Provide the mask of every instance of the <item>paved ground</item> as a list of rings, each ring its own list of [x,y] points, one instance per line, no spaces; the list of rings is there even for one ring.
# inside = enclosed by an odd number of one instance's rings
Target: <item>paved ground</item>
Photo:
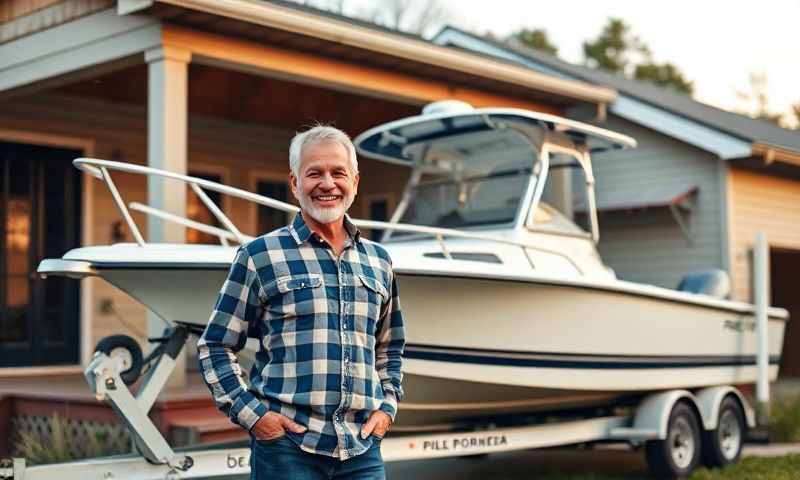
[[[604,450],[580,451],[565,449],[556,450],[535,450],[520,452],[496,454],[482,457],[468,457],[440,459],[423,461],[417,460],[391,463],[386,466],[388,480],[534,480],[540,477],[542,473],[601,473],[617,475],[633,475],[634,478],[647,475],[647,469],[641,454],[627,450]],[[239,476],[229,480],[248,480],[248,476]]]
[[[789,455],[790,454],[800,454],[800,443],[796,443],[792,444],[780,444],[758,445],[746,445],[743,452],[743,456],[769,457]]]
[[[637,474],[646,476],[647,470],[641,453],[628,450],[600,450],[582,451],[558,449],[556,450],[537,450],[498,454],[494,454],[487,457],[442,459],[426,461],[397,462],[387,465],[387,478],[394,479],[433,480],[464,479],[530,480],[545,472],[576,473]]]

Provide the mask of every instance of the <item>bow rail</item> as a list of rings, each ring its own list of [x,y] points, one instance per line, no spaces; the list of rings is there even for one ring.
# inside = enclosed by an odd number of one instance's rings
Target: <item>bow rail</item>
[[[75,167],[103,181],[111,194],[115,204],[132,233],[137,244],[143,247],[147,244],[129,210],[136,211],[206,233],[216,236],[222,245],[229,246],[231,241],[243,244],[256,238],[241,232],[207,194],[205,189],[289,213],[296,213],[300,210],[297,206],[244,190],[208,180],[150,167],[122,162],[82,157],[72,161]],[[125,204],[109,172],[111,170],[172,179],[186,183],[215,217],[225,228],[221,228],[199,222],[138,202]],[[453,229],[360,219],[352,219],[353,224],[361,228],[427,234],[435,237],[444,257],[453,260],[445,242],[445,237],[479,240],[520,247],[532,268],[535,268],[528,252],[529,249],[558,256],[565,259],[580,273],[584,273],[578,264],[562,252],[527,243],[495,236]]]

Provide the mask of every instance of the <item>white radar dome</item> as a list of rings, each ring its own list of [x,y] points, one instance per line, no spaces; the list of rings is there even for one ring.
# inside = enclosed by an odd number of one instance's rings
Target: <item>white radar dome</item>
[[[423,107],[422,114],[425,115],[448,114],[454,114],[471,112],[475,110],[473,106],[465,102],[457,100],[442,100],[430,103]]]

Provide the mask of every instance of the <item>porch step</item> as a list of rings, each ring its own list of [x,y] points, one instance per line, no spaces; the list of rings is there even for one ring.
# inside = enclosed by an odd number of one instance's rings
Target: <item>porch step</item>
[[[248,438],[247,432],[239,426],[235,425],[225,416],[216,410],[210,411],[198,409],[179,416],[174,414],[169,420],[169,433],[173,446],[177,447],[244,440]]]

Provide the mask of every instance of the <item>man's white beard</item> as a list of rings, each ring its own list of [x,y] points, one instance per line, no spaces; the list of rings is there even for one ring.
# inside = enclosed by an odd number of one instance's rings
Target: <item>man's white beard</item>
[[[354,201],[355,195],[352,193],[344,197],[342,203],[335,207],[323,208],[318,207],[314,204],[312,199],[304,195],[300,182],[298,182],[297,190],[298,194],[298,199],[302,211],[310,216],[319,223],[326,224],[334,222],[343,217]]]

